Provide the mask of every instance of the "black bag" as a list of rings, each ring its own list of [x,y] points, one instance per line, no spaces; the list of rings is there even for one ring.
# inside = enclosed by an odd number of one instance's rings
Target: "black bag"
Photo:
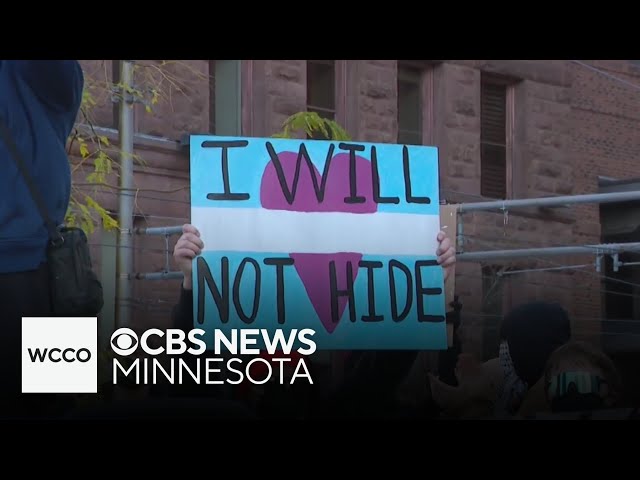
[[[17,166],[24,179],[49,233],[50,241],[47,248],[47,258],[51,299],[51,307],[54,315],[63,316],[96,316],[103,307],[103,290],[101,284],[93,270],[87,238],[85,233],[81,228],[63,226],[57,227],[50,217],[45,204],[36,187],[26,167],[25,161],[19,152],[8,128],[0,117],[0,133],[5,144],[13,156]]]

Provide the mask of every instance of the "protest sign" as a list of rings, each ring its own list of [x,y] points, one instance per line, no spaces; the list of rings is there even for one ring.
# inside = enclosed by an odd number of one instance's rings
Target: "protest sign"
[[[289,139],[225,137],[196,135],[191,137],[191,221],[200,231],[206,248],[194,262],[194,326],[205,330],[245,328],[290,329],[312,328],[316,332],[314,339],[319,349],[446,349],[445,299],[442,268],[436,263],[437,233],[440,229],[438,158],[436,147]]]

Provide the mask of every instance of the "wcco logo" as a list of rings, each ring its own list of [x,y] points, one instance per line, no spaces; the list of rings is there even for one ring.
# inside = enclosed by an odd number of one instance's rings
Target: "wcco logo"
[[[97,317],[70,318],[27,317],[22,319],[22,393],[97,393]]]
[[[75,349],[71,348],[59,349],[61,348],[41,349],[37,348],[33,349],[29,348],[28,350],[31,361],[33,362],[40,361],[38,362],[50,361],[55,363],[63,361],[70,363],[77,361],[83,363],[88,362],[92,357],[90,350],[86,348]]]

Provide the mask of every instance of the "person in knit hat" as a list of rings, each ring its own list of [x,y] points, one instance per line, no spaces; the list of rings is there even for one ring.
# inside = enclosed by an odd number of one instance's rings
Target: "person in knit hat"
[[[531,302],[515,308],[504,318],[500,334],[501,339],[499,353],[499,358],[504,380],[499,391],[495,406],[497,416],[513,415],[517,412],[527,392],[543,377],[548,360],[552,353],[570,340],[571,334],[570,320],[566,311],[559,305],[542,302]]]

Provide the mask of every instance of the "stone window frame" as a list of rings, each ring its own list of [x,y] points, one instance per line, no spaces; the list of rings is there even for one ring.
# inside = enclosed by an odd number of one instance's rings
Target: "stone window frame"
[[[413,83],[418,90],[421,116],[419,124],[420,145],[433,145],[435,140],[434,109],[435,105],[434,90],[434,74],[436,63],[431,61],[419,60],[399,60],[397,64],[397,139],[397,143],[402,143],[402,132],[409,132],[418,133],[415,129],[405,128],[401,124],[401,107],[400,96],[401,82],[408,83]]]
[[[268,128],[270,111],[269,96],[266,81],[266,60],[242,60],[242,129],[243,135],[256,137],[269,136],[274,133]],[[335,60],[335,119],[350,135],[353,139],[357,139],[359,134],[359,105],[360,85],[359,68],[361,60]]]
[[[306,98],[305,107],[307,112],[315,112],[322,118],[333,120],[337,120],[337,101],[338,81],[336,60],[306,60]],[[321,132],[317,132],[312,136],[308,136],[309,139],[317,139],[322,140],[326,139]],[[331,89],[324,99],[324,90]]]

